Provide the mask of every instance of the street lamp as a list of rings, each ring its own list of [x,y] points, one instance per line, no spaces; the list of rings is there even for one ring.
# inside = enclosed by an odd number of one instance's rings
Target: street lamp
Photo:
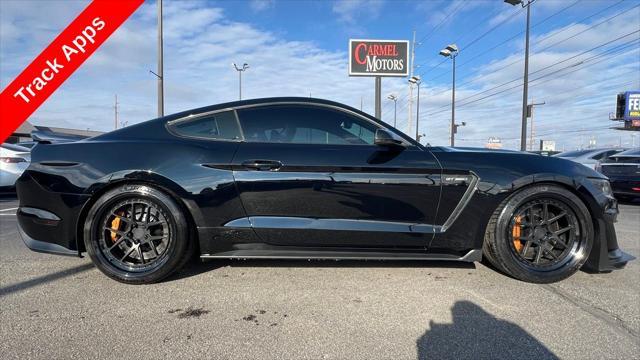
[[[458,48],[456,44],[450,44],[438,53],[442,56],[447,57],[452,59],[452,64],[453,68],[452,75],[452,101],[451,114],[450,137],[450,146],[454,147],[455,141],[455,135],[457,127],[455,123],[455,79],[456,69],[455,60],[459,52]]]
[[[421,80],[420,76],[416,75],[411,77],[408,81],[410,84],[414,84],[417,85],[417,90],[418,88],[417,95],[416,116],[415,137],[416,141],[419,141],[419,118],[420,96],[420,88]]]
[[[525,58],[524,67],[523,97],[522,111],[521,136],[521,144],[520,151],[526,151],[527,120],[528,91],[528,73],[529,51],[530,14],[530,5],[536,0],[503,0],[507,3],[514,6],[521,5],[522,7],[527,9],[526,22]]]
[[[232,63],[232,64],[239,75],[239,100],[242,100],[242,72],[246,71],[249,67],[250,66],[246,63],[243,64],[242,67],[238,67],[236,63]]]
[[[394,128],[398,127],[397,126],[397,118],[396,120],[397,114],[397,102],[398,98],[396,95],[392,94],[390,94],[389,96],[388,94],[388,99],[393,101],[394,103]]]

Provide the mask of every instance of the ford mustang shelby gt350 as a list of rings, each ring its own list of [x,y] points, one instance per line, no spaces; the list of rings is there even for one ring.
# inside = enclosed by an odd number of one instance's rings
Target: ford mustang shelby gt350
[[[518,152],[424,146],[387,124],[356,109],[330,101],[306,98],[269,98],[221,104],[158,118],[78,142],[53,144],[42,141],[32,149],[31,164],[17,182],[19,230],[27,246],[36,251],[80,256],[86,251],[102,273],[126,283],[147,283],[162,280],[184,265],[195,251],[203,258],[413,259],[479,262],[483,256],[500,271],[523,281],[546,283],[564,279],[582,267],[601,272],[623,267],[631,257],[618,248],[614,226],[618,209],[607,178],[589,168],[567,160]]]

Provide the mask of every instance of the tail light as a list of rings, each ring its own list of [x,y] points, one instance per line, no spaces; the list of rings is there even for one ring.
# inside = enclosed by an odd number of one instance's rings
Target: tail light
[[[0,162],[7,163],[18,163],[27,162],[24,158],[14,157],[0,157]]]

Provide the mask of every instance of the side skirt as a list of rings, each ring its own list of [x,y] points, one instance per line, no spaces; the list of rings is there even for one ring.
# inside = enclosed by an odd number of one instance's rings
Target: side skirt
[[[365,252],[327,251],[278,250],[235,250],[212,254],[202,254],[200,257],[204,259],[231,258],[240,259],[318,259],[341,260],[364,260],[368,259],[375,260],[427,260],[431,261],[435,260],[448,261],[473,262],[478,262],[482,260],[482,253],[481,249],[474,249],[461,256],[450,254],[426,253],[422,254],[412,253]]]

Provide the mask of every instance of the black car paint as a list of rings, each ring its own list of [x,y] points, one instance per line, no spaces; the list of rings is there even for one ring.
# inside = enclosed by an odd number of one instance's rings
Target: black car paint
[[[595,270],[609,270],[626,262],[619,253],[613,225],[617,211],[617,203],[596,189],[588,179],[603,177],[587,167],[566,160],[516,152],[424,147],[388,125],[358,110],[330,101],[306,98],[271,98],[228,103],[184,112],[134,125],[93,138],[67,144],[39,144],[33,149],[31,165],[16,184],[21,208],[37,208],[54,214],[62,220],[45,224],[32,213],[18,211],[19,224],[33,250],[47,251],[41,244],[50,243],[81,254],[84,250],[81,234],[86,214],[96,198],[120,183],[142,183],[159,187],[172,195],[185,210],[197,231],[200,253],[204,256],[244,256],[347,257],[407,257],[433,254],[436,259],[478,260],[477,256],[467,257],[471,250],[479,253],[488,219],[503,200],[518,189],[536,183],[559,183],[579,195],[590,209],[596,229],[596,242],[587,266]],[[168,130],[167,124],[191,115],[267,103],[287,104],[291,103],[338,108],[369,120],[403,138],[406,147],[283,144],[236,141],[215,141],[180,137]],[[271,171],[246,167],[246,162],[256,160],[278,161],[282,164]]]

